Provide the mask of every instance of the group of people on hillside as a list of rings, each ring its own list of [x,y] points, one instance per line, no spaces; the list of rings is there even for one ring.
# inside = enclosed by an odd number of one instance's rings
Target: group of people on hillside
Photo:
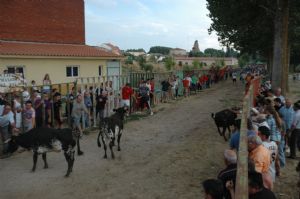
[[[272,89],[271,84],[267,82],[260,87],[261,92],[256,101],[256,106],[251,109],[251,115],[248,119],[247,126],[248,148],[248,171],[249,199],[271,199],[276,198],[274,193],[272,192],[274,183],[282,173],[281,169],[285,167],[286,163],[286,154],[289,154],[288,158],[296,159],[296,148],[300,149],[300,100],[293,103],[292,101],[281,94],[281,88]],[[217,199],[234,199],[237,167],[237,155],[239,148],[241,121],[236,119],[234,132],[230,139],[229,149],[224,150],[225,169],[220,172],[216,179],[210,179],[203,182],[204,190],[208,198]]]

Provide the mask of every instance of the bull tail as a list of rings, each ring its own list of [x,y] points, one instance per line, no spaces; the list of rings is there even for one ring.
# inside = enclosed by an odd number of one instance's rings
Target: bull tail
[[[101,132],[99,130],[99,133],[97,139],[97,143],[98,147],[101,147],[101,144],[99,139],[100,137]]]
[[[214,120],[215,118],[215,114],[213,113],[211,113],[211,116]]]

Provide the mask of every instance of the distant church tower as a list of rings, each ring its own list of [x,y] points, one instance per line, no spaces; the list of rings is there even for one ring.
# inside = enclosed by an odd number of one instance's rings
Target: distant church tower
[[[194,45],[192,49],[193,52],[200,52],[198,41],[197,39],[194,43]]]

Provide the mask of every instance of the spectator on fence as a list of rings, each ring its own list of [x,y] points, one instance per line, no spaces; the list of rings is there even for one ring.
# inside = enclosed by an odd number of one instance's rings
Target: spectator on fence
[[[111,111],[112,111],[113,107],[114,99],[113,92],[112,81],[109,81],[105,82],[105,89],[104,89],[107,93],[108,103],[106,107],[107,109],[107,116],[109,116]]]
[[[18,129],[20,129],[22,125],[22,108],[21,103],[20,96],[16,95],[14,95],[13,105],[13,109],[15,117],[15,127]]]
[[[300,150],[300,100],[295,103],[294,104],[294,108],[295,112],[293,117],[293,121],[291,126],[291,130],[290,147],[290,154],[289,158],[294,159],[296,158],[296,145]]]
[[[10,156],[9,152],[8,151],[8,143],[11,138],[12,134],[12,132],[15,128],[15,124],[14,115],[11,109],[11,106],[9,105],[5,105],[3,111],[0,116],[0,129],[1,137],[3,145],[3,154],[2,158],[5,158]]]
[[[223,193],[224,191],[222,181],[214,179],[207,179],[209,180],[205,180],[202,184],[205,194],[205,198],[208,199],[223,199]]]
[[[99,87],[97,87],[95,91],[96,97],[101,95],[104,89],[104,85],[103,82],[102,82]]]
[[[38,92],[38,88],[34,79],[33,81],[32,79],[31,83],[32,93],[36,92],[37,90]]]
[[[96,102],[96,118],[97,118],[99,114],[99,120],[102,121],[104,119],[104,115],[105,107],[107,100],[107,93],[108,92],[104,91],[98,96],[97,95]]]
[[[76,100],[74,100],[72,112],[73,126],[75,128],[77,128],[80,134],[80,138],[83,134],[83,133],[80,121],[82,118],[82,112],[89,113],[84,104],[82,100],[83,100],[82,95],[78,94],[80,95],[77,95]]]
[[[235,151],[233,150],[227,150],[227,148],[224,152],[224,160],[226,168],[219,173],[218,175],[218,179],[219,179],[222,181],[224,189],[224,198],[227,199],[231,199],[230,193],[226,188],[226,182],[228,181],[232,181],[233,183],[233,187],[235,184],[237,168],[237,155]]]
[[[256,171],[262,173],[267,173],[269,172],[270,162],[271,162],[270,157],[270,152],[262,145],[262,141],[260,137],[256,135],[252,136],[248,136],[248,143],[249,159],[254,163]]]
[[[49,74],[45,74],[44,78],[43,79],[43,92],[50,93],[51,89],[51,82]]]
[[[161,101],[163,102],[167,102],[169,91],[169,87],[171,86],[168,80],[164,80],[161,82],[162,90],[162,97]]]
[[[261,173],[257,172],[249,172],[248,177],[248,183],[249,199],[276,199],[276,198],[273,192],[270,190],[264,187],[263,179],[263,175]]]
[[[130,88],[130,83],[126,83],[124,87],[122,89],[122,97],[121,104],[122,108],[124,106],[130,107],[130,102],[131,98],[133,95],[133,91],[131,87]]]
[[[35,110],[35,113],[36,127],[42,127],[43,125],[43,107],[42,100],[40,95],[36,90],[33,95],[33,106]]]
[[[76,95],[76,92],[75,87],[72,87],[71,92],[68,94],[67,99],[67,104],[65,108],[66,116],[69,117],[71,116],[73,105],[74,99]]]
[[[32,101],[28,100],[29,101],[26,101],[24,110],[23,111],[23,117],[24,131],[26,132],[30,130],[35,127],[35,111],[32,106]]]
[[[280,98],[275,98],[274,101],[274,107],[277,112],[279,112],[280,109],[284,106]]]
[[[51,127],[52,125],[52,121],[51,123],[52,117],[51,119],[52,105],[51,100],[49,98],[49,94],[45,93],[43,95],[43,100],[44,112],[44,116],[45,126],[47,127]]]
[[[258,134],[262,141],[262,145],[269,150],[270,154],[271,163],[269,168],[269,172],[272,178],[272,181],[275,182],[276,172],[275,164],[276,158],[278,155],[278,148],[277,144],[269,139],[270,135],[270,131],[269,128],[265,127],[266,126],[262,126],[258,128]]]
[[[54,120],[56,124],[56,127],[60,129],[63,123],[61,109],[62,105],[61,98],[61,94],[57,92],[54,94],[53,101],[53,110]]]
[[[85,113],[85,118],[84,116],[85,121],[84,121],[85,123],[85,127],[89,127],[90,126],[89,117],[90,119],[90,114],[91,112],[90,111],[92,106],[92,102],[90,96],[89,91],[85,91],[84,96],[84,103],[89,113]]]
[[[154,101],[155,95],[154,96],[155,92],[155,83],[154,78],[151,78],[150,81],[151,88],[150,91],[150,105],[153,106],[154,105]]]
[[[91,102],[90,112],[92,116],[93,113],[94,101],[94,90],[93,86],[90,86],[89,89],[89,94]]]
[[[294,110],[292,106],[292,103],[290,99],[286,99],[285,103],[286,104],[279,109],[279,113],[282,115],[283,121],[285,124],[286,129],[285,142],[286,147],[288,150],[285,151],[289,151],[288,146],[289,146],[289,139],[291,132],[291,128],[294,114]]]
[[[24,102],[28,101],[29,99],[30,101],[30,93],[28,91],[27,87],[25,87],[23,88],[22,97]]]
[[[173,99],[177,99],[178,95],[178,82],[176,78],[177,77],[175,77],[171,79],[171,88]]]
[[[141,98],[140,103],[141,111],[143,111],[145,104],[148,109],[150,113],[150,115],[154,115],[153,114],[150,104],[150,91],[148,87],[146,86],[146,82],[144,81],[142,85],[139,88],[139,90],[140,100]]]
[[[188,77],[187,77],[182,80],[182,81],[184,89],[184,96],[186,97],[190,95],[190,82]]]
[[[281,137],[282,127],[282,123],[283,123],[281,119],[273,106],[268,105],[268,106],[265,107],[265,114],[267,114],[266,120],[270,128],[270,134],[271,132],[270,139],[270,140],[275,142],[276,143],[278,147],[280,147]],[[276,174],[279,175],[280,175],[280,165],[279,156],[277,156],[276,159]]]

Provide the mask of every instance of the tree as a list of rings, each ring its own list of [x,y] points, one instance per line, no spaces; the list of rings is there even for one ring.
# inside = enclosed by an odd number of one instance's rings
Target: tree
[[[208,48],[204,50],[204,55],[207,57],[223,57],[225,56],[225,52],[223,50],[219,50],[211,48]]]
[[[175,65],[175,63],[172,57],[166,57],[164,60],[164,64],[166,69],[169,71],[173,69]]]
[[[148,63],[146,64],[144,64],[143,70],[147,72],[152,72],[154,67],[153,66],[152,64]]]
[[[244,68],[250,61],[250,56],[246,53],[242,54],[238,59],[238,63],[241,68]]]
[[[150,48],[149,53],[157,53],[165,55],[169,55],[169,53],[171,49],[172,48],[160,46],[154,46]]]
[[[210,12],[209,16],[213,22],[208,32],[216,31],[220,42],[224,45],[233,45],[235,49],[239,50],[243,53],[255,54],[257,52],[268,59],[268,65],[272,66],[270,71],[272,78],[272,84],[274,87],[281,86],[284,93],[287,88],[287,74],[289,62],[289,43],[293,37],[295,28],[300,26],[299,14],[300,10],[300,1],[296,0],[279,0],[275,1],[271,0],[229,0],[225,1],[221,0],[207,0],[207,6]],[[288,21],[293,21],[296,23],[289,27]]]
[[[188,57],[204,57],[204,53],[200,51],[201,52],[198,52],[190,51],[188,55]]]
[[[142,52],[146,53],[146,51],[144,49],[140,48],[138,49],[129,49],[125,51],[128,52]]]
[[[200,62],[197,60],[193,60],[192,64],[194,69],[196,69],[200,68]]]

